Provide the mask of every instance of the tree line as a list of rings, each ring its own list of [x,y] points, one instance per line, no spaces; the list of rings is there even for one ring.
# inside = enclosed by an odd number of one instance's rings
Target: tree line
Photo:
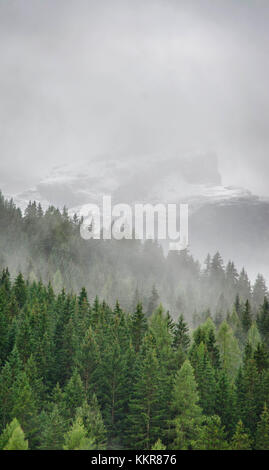
[[[148,240],[143,243],[138,240],[83,240],[80,236],[80,225],[82,221],[76,214],[70,217],[66,208],[60,210],[52,206],[45,210],[35,201],[29,203],[24,213],[11,200],[7,201],[0,192],[0,267],[8,266],[13,279],[21,271],[27,280],[37,282],[41,279],[47,284],[50,280],[57,294],[64,288],[79,293],[82,286],[86,286],[91,303],[97,295],[112,305],[118,300],[124,310],[134,310],[138,302],[143,303],[146,313],[150,316],[162,299],[163,306],[175,317],[182,311],[189,323],[197,324],[202,320],[196,317],[202,313],[206,318],[208,309],[212,315],[217,315],[220,321],[224,319],[228,309],[232,310],[235,297],[238,292],[242,301],[249,300],[252,309],[256,312],[267,293],[267,287],[263,277],[260,273],[252,286],[245,269],[238,272],[233,262],[229,261],[225,265],[219,253],[207,257],[203,266],[193,258],[188,251],[164,253],[162,248],[157,242]]]
[[[258,308],[254,309],[249,300],[236,295],[231,309],[222,318],[207,311],[197,315],[197,325],[191,329],[181,313],[175,320],[160,303],[150,315],[139,301],[133,310],[125,311],[117,301],[113,308],[97,297],[90,302],[85,287],[77,294],[63,289],[56,293],[51,283],[25,279],[20,272],[13,281],[8,269],[4,267],[0,280],[0,449],[6,449],[237,449],[269,449],[269,306],[266,295]]]

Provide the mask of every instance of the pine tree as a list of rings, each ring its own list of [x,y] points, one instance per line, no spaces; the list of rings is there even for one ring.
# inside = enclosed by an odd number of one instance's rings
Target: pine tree
[[[244,365],[246,365],[250,359],[253,359],[253,349],[252,345],[248,342],[247,342],[244,349],[243,360]]]
[[[206,343],[208,354],[211,361],[212,366],[217,369],[221,368],[220,367],[220,353],[218,345],[217,345],[215,333],[214,328],[210,329],[208,333],[208,337]]]
[[[225,279],[225,273],[222,259],[219,252],[217,252],[213,257],[211,262],[210,271],[210,280],[211,286],[215,288],[215,289],[219,289],[220,287],[223,283]]]
[[[266,283],[264,277],[260,274],[258,274],[253,289],[253,301],[254,311],[257,311],[260,306],[263,302],[265,297],[267,297],[268,292],[267,290]]]
[[[152,344],[152,338],[148,336],[144,339],[144,344],[137,360],[137,364],[136,377],[132,397],[130,401],[128,418],[130,427],[130,443],[133,448],[146,449],[150,449],[159,436],[163,425],[159,418],[159,394],[160,372],[156,352]]]
[[[266,404],[264,404],[264,408],[257,426],[256,440],[255,449],[260,450],[269,450],[269,413]]]
[[[260,400],[259,398],[262,392],[261,386],[261,382],[256,365],[254,359],[251,358],[246,360],[242,371],[239,375],[237,382],[237,407],[239,416],[242,421],[244,425],[250,432],[252,437],[254,437],[259,416],[259,411]]]
[[[239,279],[238,273],[233,262],[229,261],[226,267],[225,274],[226,286],[227,292],[230,297],[233,297],[238,287],[238,277]]]
[[[8,296],[10,293],[11,289],[11,285],[9,269],[7,268],[5,269],[3,269],[0,281],[0,284],[1,288],[6,295]]]
[[[267,370],[269,366],[269,357],[268,352],[265,347],[264,343],[259,343],[258,342],[257,347],[254,353],[254,359],[256,363],[256,367],[257,367],[259,373],[260,373],[264,370]]]
[[[166,446],[164,445],[160,439],[158,439],[155,443],[152,448],[152,450],[156,451],[159,450],[166,450]]]
[[[31,448],[35,445],[36,441],[37,427],[37,405],[35,401],[33,392],[30,386],[27,376],[25,372],[21,372],[18,376],[15,382],[13,387],[12,394],[13,407],[11,413],[12,418],[17,418],[30,441]]]
[[[2,368],[0,375],[0,429],[4,428],[12,418],[12,412],[14,404],[14,384],[17,382],[18,378],[22,371],[22,363],[20,359],[17,347],[15,346],[9,356],[5,364]]]
[[[28,360],[26,364],[24,369],[30,386],[32,391],[34,401],[35,401],[36,405],[39,410],[42,408],[42,402],[45,400],[46,388],[41,377],[37,367],[37,365],[34,359],[33,355],[31,355]]]
[[[0,429],[3,429],[7,424],[11,418],[11,414],[13,403],[11,391],[13,382],[11,365],[7,362],[1,371],[0,378]]]
[[[58,408],[57,404],[54,404],[52,410],[49,412],[43,412],[40,421],[41,421],[40,444],[39,449],[44,450],[58,450],[62,449],[64,441],[64,433],[66,430],[68,422],[65,421]]]
[[[9,346],[9,342],[8,331],[9,325],[8,318],[6,310],[6,306],[7,302],[6,295],[4,291],[3,287],[1,287],[0,292],[0,363],[2,363],[6,361],[8,353]]]
[[[97,338],[91,326],[86,330],[85,335],[79,348],[77,352],[75,362],[79,371],[85,388],[86,394],[88,393],[89,389],[93,387],[96,381],[97,366],[100,361],[100,352],[99,347],[97,343]]]
[[[261,338],[255,321],[254,321],[248,331],[247,341],[251,346],[253,350],[257,350],[256,349],[261,342]]]
[[[19,308],[22,308],[26,301],[27,293],[26,287],[24,279],[21,272],[20,272],[15,281],[14,288],[15,297],[18,304]]]
[[[127,321],[120,309],[117,314],[115,311],[111,317],[111,321],[107,329],[102,332],[102,339],[99,338],[102,344],[101,357],[96,373],[96,378],[95,389],[97,397],[101,407],[105,424],[109,432],[117,432],[118,428],[124,425],[125,417],[128,404],[128,396],[130,368],[129,357],[130,344],[131,342],[128,330]]]
[[[201,410],[198,405],[199,397],[193,369],[189,361],[186,360],[176,375],[172,395],[171,407],[173,412],[173,418],[171,421],[171,429],[170,431],[173,442],[172,447],[175,449],[187,449],[190,445],[191,440],[196,439],[197,429],[201,420]]]
[[[236,417],[236,397],[234,388],[226,373],[223,371],[221,371],[218,378],[216,389],[215,414],[221,417],[221,422],[230,438],[234,430]]]
[[[197,352],[197,360],[195,366],[195,376],[198,387],[199,397],[200,397],[199,404],[202,409],[204,414],[208,415],[212,415],[214,413],[216,396],[216,387],[215,372],[211,363],[209,359],[207,351],[204,343],[200,343]]]
[[[257,324],[261,335],[266,344],[269,345],[269,302],[267,298],[268,297],[265,297],[263,303],[260,307],[257,317]]]
[[[131,310],[133,313],[136,309],[137,307],[137,305],[142,303],[141,297],[138,287],[136,287],[133,298],[131,306]]]
[[[150,320],[150,325],[149,329],[153,339],[157,356],[159,371],[159,413],[160,421],[163,422],[168,418],[170,410],[168,405],[170,402],[171,394],[171,390],[173,383],[173,377],[175,372],[178,368],[178,359],[182,359],[178,353],[175,354],[172,346],[173,338],[171,327],[170,318],[167,314],[165,315],[161,304],[152,316]],[[162,438],[164,434],[160,433],[159,437]],[[181,360],[179,365],[181,366],[183,361]]]
[[[186,322],[185,323],[183,315],[180,315],[174,329],[174,334],[173,347],[176,349],[181,348],[184,353],[186,353],[188,349],[190,344],[189,329]]]
[[[234,450],[251,450],[252,446],[252,442],[249,434],[245,429],[243,424],[241,420],[239,420],[236,426],[235,432],[232,439],[231,444],[231,449]]]
[[[149,299],[147,313],[148,317],[150,317],[157,308],[159,304],[159,295],[155,286],[156,285],[153,285],[150,298]]]
[[[56,305],[57,313],[57,319],[54,338],[55,342],[55,350],[56,354],[55,361],[55,379],[59,382],[61,386],[70,378],[74,364],[76,340],[74,316],[75,304],[75,299],[70,295],[66,296],[65,292],[63,291],[58,297]]]
[[[235,311],[240,319],[241,319],[242,307],[240,300],[239,294],[237,292],[235,301],[234,306]]]
[[[235,378],[237,372],[240,364],[240,356],[241,356],[237,340],[234,336],[233,332],[227,323],[228,322],[223,322],[220,327],[218,334],[217,339],[220,349],[221,358],[223,367],[225,371],[231,378]]]
[[[28,450],[28,442],[25,438],[25,435],[20,425],[20,424],[15,417],[10,424],[8,424],[0,437],[0,449],[5,450]]]
[[[15,340],[15,344],[18,350],[21,359],[24,364],[26,363],[31,354],[33,349],[32,338],[32,330],[31,319],[29,314],[21,314],[20,317],[16,323]]]
[[[94,447],[99,450],[106,449],[107,434],[106,429],[104,424],[96,395],[94,394],[89,405],[85,400],[81,407],[77,409],[76,414],[76,418],[80,417],[86,430],[87,438],[91,438],[94,443]]]
[[[220,366],[220,353],[219,348],[216,342],[215,330],[216,330],[215,326],[212,320],[209,316],[203,324],[201,325],[194,331],[193,336],[194,341],[192,346],[190,350],[190,357],[192,361],[193,365],[194,365],[192,358],[194,357],[197,351],[197,348],[202,342],[207,352],[209,358],[213,367],[218,369]]]
[[[134,313],[131,317],[131,330],[132,338],[134,349],[136,353],[138,352],[141,346],[143,338],[147,329],[147,321],[145,316],[143,312],[143,308],[141,303],[137,303],[136,309]]]
[[[250,328],[252,323],[251,310],[249,301],[247,300],[244,306],[242,313],[242,325],[244,333],[247,334]]]
[[[84,335],[87,328],[89,328],[90,320],[90,306],[88,300],[87,292],[85,288],[83,287],[80,292],[78,299],[78,309],[76,317],[76,328],[77,332],[78,340],[81,341]]]
[[[85,399],[85,391],[83,386],[82,381],[77,369],[75,369],[73,373],[64,390],[64,394],[65,414],[66,418],[74,418],[76,411],[76,409],[82,405]]]
[[[195,450],[227,450],[229,446],[226,438],[226,434],[224,428],[221,424],[220,416],[215,416],[206,417],[203,424],[204,425],[200,427],[198,439],[194,440],[192,445]]]
[[[251,297],[251,285],[247,274],[244,267],[240,273],[238,283],[238,291],[240,294],[240,296],[244,302],[248,299],[249,301]]]
[[[56,405],[57,405],[60,415],[64,416],[65,414],[66,405],[65,394],[62,390],[58,382],[57,383],[53,389],[51,395],[51,399],[48,405],[48,408],[51,412],[55,404]]]
[[[82,419],[78,417],[73,423],[71,428],[64,436],[64,442],[63,450],[94,450],[94,442],[91,438],[87,438],[87,433],[82,421]]]

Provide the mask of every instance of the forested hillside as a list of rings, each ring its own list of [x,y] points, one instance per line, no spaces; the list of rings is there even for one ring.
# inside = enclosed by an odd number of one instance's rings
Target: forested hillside
[[[12,283],[8,269],[4,269],[0,278],[0,449],[7,449],[154,449],[269,449],[269,413],[267,407],[269,396],[269,304],[266,298],[255,316],[251,311],[249,302],[242,303],[237,296],[233,309],[220,324],[209,317],[191,333],[182,315],[175,322],[160,305],[148,319],[140,302],[131,313],[124,312],[118,302],[113,308],[97,298],[90,305],[85,288],[77,295],[62,290],[57,296],[51,285],[26,281],[20,273]]]
[[[269,306],[264,278],[260,274],[252,287],[244,269],[239,275],[231,260],[225,267],[219,253],[207,258],[203,268],[187,252],[171,253],[166,257],[156,242],[84,240],[79,235],[80,220],[75,216],[71,221],[67,211],[51,207],[44,213],[41,206],[34,202],[29,204],[24,214],[2,196],[0,200],[0,247],[2,271],[0,278],[0,449],[269,449],[269,413],[267,406],[269,399]]]
[[[33,202],[29,204],[24,215],[11,201],[7,201],[1,194],[0,201],[0,264],[3,268],[8,266],[13,279],[21,271],[26,279],[37,282],[41,279],[46,283],[51,282],[57,294],[64,288],[77,294],[84,285],[91,301],[97,296],[112,305],[118,300],[124,309],[128,311],[133,310],[139,301],[143,303],[145,311],[150,315],[161,301],[173,318],[177,318],[179,313],[183,313],[188,321],[196,324],[208,315],[209,308],[213,317],[217,316],[219,321],[225,318],[227,310],[231,310],[237,293],[243,302],[249,301],[255,313],[263,300],[267,290],[263,276],[259,274],[253,287],[244,268],[239,274],[233,262],[229,261],[225,267],[219,253],[207,258],[203,267],[186,251],[169,253],[166,257],[158,243],[149,240],[144,243],[137,240],[108,241],[98,240],[83,240],[79,233],[80,220],[75,215],[71,220],[66,209],[61,212],[52,206],[44,212],[41,206]]]

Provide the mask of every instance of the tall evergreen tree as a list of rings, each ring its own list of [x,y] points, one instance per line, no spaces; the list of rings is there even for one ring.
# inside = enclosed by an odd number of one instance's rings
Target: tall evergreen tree
[[[149,299],[147,313],[148,317],[149,315],[150,317],[157,308],[159,304],[159,295],[155,285],[153,285],[150,298]]]
[[[252,441],[249,434],[245,429],[241,420],[239,420],[236,427],[231,443],[231,449],[234,450],[251,450],[252,446]]]
[[[143,308],[141,303],[138,303],[135,311],[131,318],[131,329],[132,339],[134,347],[136,354],[139,350],[141,346],[143,338],[147,329],[147,323],[146,318],[143,312]]]
[[[82,420],[79,416],[73,423],[71,428],[64,436],[65,442],[63,448],[65,450],[90,450],[94,449],[94,441],[90,438],[87,437],[87,433],[82,421]]]
[[[256,441],[255,448],[258,450],[269,450],[269,413],[266,405],[265,403],[264,408],[257,426]]]
[[[76,409],[82,405],[85,399],[85,391],[83,386],[82,381],[77,369],[75,369],[70,379],[66,385],[64,392],[64,396],[65,416],[67,418],[75,418]]]
[[[231,378],[235,378],[240,364],[240,356],[241,356],[239,347],[236,339],[232,331],[227,322],[223,322],[220,327],[217,338],[220,349],[221,358],[223,367],[225,371]]]
[[[180,315],[178,320],[176,324],[175,323],[174,336],[173,345],[175,349],[181,348],[184,353],[187,353],[190,344],[189,329],[186,322],[185,323],[183,315]]]
[[[40,428],[41,428],[40,437],[40,442],[39,449],[44,450],[61,450],[63,446],[64,440],[64,434],[66,431],[69,422],[64,420],[64,418],[60,412],[57,404],[54,404],[52,410],[48,412],[43,412],[40,419],[41,423]]]
[[[204,425],[200,427],[198,439],[193,442],[193,448],[197,450],[228,450],[229,447],[226,438],[226,434],[224,428],[221,424],[220,416],[215,416],[206,417],[203,424]]]
[[[5,450],[28,450],[28,442],[25,438],[25,435],[20,425],[20,424],[15,417],[10,424],[8,424],[0,437],[0,449]]]
[[[172,447],[174,449],[186,449],[190,447],[191,441],[195,439],[197,435],[197,429],[200,425],[202,413],[198,404],[199,400],[199,397],[193,369],[189,361],[186,359],[180,370],[177,372],[172,393],[172,398],[171,405],[173,413],[173,418],[171,421],[171,426],[170,433],[173,440]]]
[[[242,312],[242,324],[244,333],[247,334],[251,326],[252,322],[251,310],[250,305],[250,303],[247,299]]]
[[[97,399],[96,395],[94,394],[89,405],[85,400],[81,407],[77,409],[76,413],[76,417],[80,417],[86,430],[86,436],[91,439],[94,443],[94,447],[99,450],[106,449],[107,441],[107,434],[105,426],[103,421],[102,416]]]
[[[137,363],[136,378],[132,395],[129,406],[129,425],[131,426],[130,439],[130,443],[133,448],[150,449],[159,436],[164,425],[159,418],[159,390],[160,372],[158,364],[157,355],[153,345],[151,336],[146,336]]]
[[[236,396],[235,391],[233,385],[224,371],[221,371],[218,377],[216,389],[215,414],[220,415],[222,425],[223,425],[229,438],[233,432],[235,427],[237,411],[236,408]]]

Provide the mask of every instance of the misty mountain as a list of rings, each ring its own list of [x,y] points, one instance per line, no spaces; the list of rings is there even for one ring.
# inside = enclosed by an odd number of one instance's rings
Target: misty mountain
[[[225,260],[233,259],[239,267],[245,266],[253,279],[259,271],[269,278],[269,253],[268,249],[269,235],[269,200],[254,195],[246,189],[233,187],[226,187],[222,185],[216,154],[206,154],[207,165],[205,165],[205,154],[196,154],[183,157],[152,156],[145,158],[114,158],[105,156],[93,159],[87,165],[68,165],[56,168],[33,188],[14,196],[15,203],[24,210],[30,200],[40,201],[44,208],[53,205],[60,207],[67,206],[71,214],[81,212],[85,203],[100,203],[103,195],[111,195],[114,203],[127,203],[132,204],[136,202],[153,203],[180,203],[184,202],[189,204],[189,238],[190,250],[202,263],[208,253],[221,252]]]

